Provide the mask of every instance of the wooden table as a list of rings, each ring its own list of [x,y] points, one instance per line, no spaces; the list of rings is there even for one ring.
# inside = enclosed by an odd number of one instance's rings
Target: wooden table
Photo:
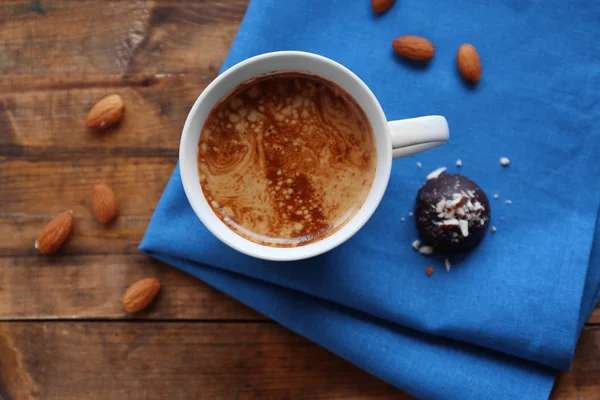
[[[144,256],[136,249],[159,198],[177,160],[178,143],[183,122],[196,97],[216,75],[233,39],[248,0],[160,1],[2,1],[0,8],[0,399],[192,399],[405,399],[410,397],[182,272]],[[598,309],[582,333],[572,372],[560,375],[553,399],[600,399],[600,318]],[[38,233],[53,216],[66,209],[73,209],[76,227],[71,240],[59,254],[49,257],[39,256],[32,245]],[[100,97],[119,93],[127,104],[126,116],[119,127],[100,134],[84,129],[85,114]],[[153,308],[137,316],[125,314],[120,299],[128,285],[147,275],[160,278],[163,288]],[[93,183],[101,178],[114,188],[120,202],[120,215],[113,225],[106,228],[95,221],[90,209],[90,193]]]

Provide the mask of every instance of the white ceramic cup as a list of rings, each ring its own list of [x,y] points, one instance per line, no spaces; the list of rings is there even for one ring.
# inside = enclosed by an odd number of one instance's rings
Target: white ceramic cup
[[[392,159],[407,156],[437,147],[445,143],[449,137],[449,130],[446,119],[441,116],[429,116],[388,122],[378,101],[370,89],[358,76],[342,65],[328,58],[307,52],[283,51],[258,55],[237,64],[221,74],[198,97],[187,118],[182,133],[179,156],[181,177],[186,195],[193,209],[205,227],[223,242],[238,251],[257,258],[276,261],[288,261],[304,259],[324,253],[338,246],[354,235],[368,220],[377,208],[386,189],[391,171]],[[367,115],[376,139],[377,165],[375,177],[368,197],[355,216],[337,231],[324,239],[303,246],[286,248],[266,246],[251,241],[237,234],[218,218],[211,208],[203,194],[200,182],[197,162],[199,137],[203,126],[210,112],[218,101],[222,99],[239,85],[252,78],[268,73],[281,71],[292,71],[305,72],[322,77],[342,87],[355,99]],[[399,223],[400,216],[390,216],[390,223]]]

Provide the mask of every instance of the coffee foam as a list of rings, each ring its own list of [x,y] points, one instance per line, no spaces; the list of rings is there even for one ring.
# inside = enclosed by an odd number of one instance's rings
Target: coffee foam
[[[374,136],[366,115],[354,100],[338,86],[321,78],[303,73],[276,73],[256,78],[243,84],[213,108],[200,135],[198,161],[202,189],[214,212],[237,233],[255,242],[278,247],[289,247],[307,244],[327,237],[346,223],[360,208],[368,196],[376,169],[376,154]]]

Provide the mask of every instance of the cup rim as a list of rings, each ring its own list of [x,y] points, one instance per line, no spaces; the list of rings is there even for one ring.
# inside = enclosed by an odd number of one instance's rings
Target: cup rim
[[[187,199],[196,215],[207,229],[222,242],[235,250],[252,257],[270,261],[295,261],[318,256],[339,246],[356,234],[371,217],[377,208],[386,190],[391,172],[392,156],[392,147],[390,129],[385,115],[379,102],[368,86],[353,72],[338,62],[317,54],[300,51],[277,51],[260,54],[242,61],[229,68],[214,79],[197,98],[186,119],[182,132],[179,153],[179,163],[181,179]],[[277,247],[259,244],[239,235],[217,217],[204,196],[199,179],[193,179],[194,173],[189,171],[187,167],[190,163],[187,148],[192,145],[197,149],[198,143],[190,143],[190,137],[195,136],[190,131],[194,118],[212,90],[225,81],[234,73],[255,63],[277,57],[299,57],[331,65],[353,80],[366,97],[374,110],[374,114],[365,113],[373,127],[372,115],[383,123],[385,132],[373,132],[375,136],[382,135],[385,145],[383,153],[376,145],[377,158],[384,157],[384,162],[378,162],[377,169],[382,168],[381,172],[377,171],[370,191],[362,206],[350,220],[334,233],[313,243],[294,247]],[[202,199],[196,199],[195,189],[199,189]],[[294,69],[276,69],[271,72],[289,71]],[[209,105],[211,110],[220,99]],[[363,209],[367,203],[371,203],[369,209]],[[197,169],[197,150],[196,158],[193,162]],[[218,223],[227,229],[217,228]],[[207,206],[200,204],[203,199]],[[347,88],[336,83],[347,91]],[[379,173],[384,174],[377,179]],[[375,180],[379,182],[375,187]],[[301,67],[296,71],[302,71]]]

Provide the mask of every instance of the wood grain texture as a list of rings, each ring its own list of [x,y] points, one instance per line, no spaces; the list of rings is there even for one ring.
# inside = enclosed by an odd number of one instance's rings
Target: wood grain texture
[[[176,269],[141,254],[111,255],[56,257],[39,256],[14,258],[0,258],[0,320],[73,319],[120,319],[237,320],[266,320],[266,318],[226,295]],[[126,289],[135,282],[146,277],[157,277],[161,283],[161,291],[150,307],[134,316],[125,312],[121,300]]]
[[[2,235],[0,243],[0,255],[35,255],[32,244],[39,232],[52,217],[65,210],[72,210],[75,221],[74,232],[68,244],[61,250],[62,254],[128,253],[136,252],[150,218],[175,165],[175,159],[166,157],[121,158],[117,161],[103,160],[91,156],[87,158],[36,162],[17,159],[3,162],[0,172],[0,197],[2,201],[0,212],[0,224]],[[96,221],[91,208],[91,197],[93,185],[99,179],[111,186],[119,202],[119,215],[112,224],[105,226]]]
[[[41,256],[0,258],[0,321],[63,319],[105,319],[127,320],[133,317],[122,309],[121,299],[124,292],[133,282],[146,277],[157,277],[161,282],[161,293],[150,308],[135,316],[136,319],[165,320],[267,320],[264,316],[252,310],[226,295],[176,269],[137,252],[130,254],[64,255],[56,257]]]
[[[3,322],[0,326],[0,377],[5,385],[4,390],[15,399],[35,398],[54,399],[109,398],[144,399],[166,398],[243,399],[406,399],[410,397],[302,338],[275,324],[257,323],[191,323],[45,322],[41,323]],[[573,371],[560,377],[551,398],[565,400],[594,400],[598,398],[597,377],[600,373],[600,327],[588,327],[584,331],[576,353],[576,361]]]
[[[49,2],[13,1],[3,2],[0,19],[0,88],[0,157],[40,160],[85,157],[95,154],[98,158],[123,154],[176,156],[179,137],[186,115],[197,96],[216,75],[232,41],[248,0],[163,1],[126,1],[105,3],[94,1],[65,0]],[[121,94],[127,105],[125,117],[119,127],[99,135],[83,128],[86,113],[97,100],[111,93]]]
[[[257,323],[130,323],[100,322],[90,323],[46,322],[42,323],[0,323],[0,375],[7,391],[13,398],[72,399],[228,399],[406,399],[410,397],[306,340],[275,324]]]
[[[175,269],[145,257],[136,249],[176,162],[181,129],[192,103],[219,71],[249,0],[134,0],[122,1],[62,0],[7,0],[0,2],[0,399],[160,399],[409,399],[404,394],[259,315],[238,302]],[[600,325],[591,325],[583,330],[572,372],[560,375],[552,399],[600,399]],[[51,218],[67,208],[75,211],[75,233],[56,257],[42,257],[32,248],[36,235]],[[111,93],[119,93],[127,103],[124,119],[118,126],[102,133],[84,129],[85,114],[97,100]],[[157,276],[162,282],[161,293],[149,310],[135,316],[124,313],[120,298],[130,283],[147,276]],[[96,180],[104,180],[114,189],[120,204],[120,215],[112,226],[104,227],[94,219],[90,206],[91,189]],[[596,309],[589,323],[600,324],[600,309]]]
[[[13,81],[20,76],[58,76],[66,80],[87,83],[94,82],[95,75],[112,75],[119,77],[173,73],[213,74],[226,55],[249,0],[151,1],[91,1],[69,0],[39,1],[24,0],[16,1],[3,1],[0,16],[0,75],[2,80]]]
[[[186,117],[194,102],[212,78],[192,75],[153,78],[139,86],[64,89],[60,88],[29,91],[0,92],[0,158],[38,161],[92,158],[99,162],[108,159],[131,156],[139,157],[156,156],[175,158],[178,153],[179,140]],[[85,127],[86,114],[99,99],[111,94],[120,94],[126,107],[122,121],[116,126],[103,131],[94,131]]]

